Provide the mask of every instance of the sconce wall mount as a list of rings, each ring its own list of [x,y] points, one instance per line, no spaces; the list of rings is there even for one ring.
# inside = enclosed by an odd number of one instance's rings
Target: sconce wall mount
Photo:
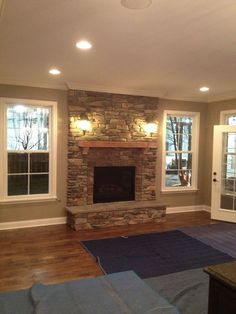
[[[86,113],[82,113],[80,116],[80,120],[79,118],[76,122],[76,126],[77,128],[82,130],[83,131],[83,135],[85,135],[87,131],[88,132],[91,128],[91,122],[90,122],[88,117]]]

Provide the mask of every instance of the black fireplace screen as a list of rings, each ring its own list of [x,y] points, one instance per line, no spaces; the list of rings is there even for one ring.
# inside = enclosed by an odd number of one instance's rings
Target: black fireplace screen
[[[96,203],[107,202],[126,201],[135,200],[135,167],[130,166],[120,167],[117,166],[113,167],[94,167],[94,177],[93,198],[93,202]]]

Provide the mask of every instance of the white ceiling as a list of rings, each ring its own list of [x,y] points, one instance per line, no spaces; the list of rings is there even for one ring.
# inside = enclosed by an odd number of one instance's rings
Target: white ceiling
[[[6,0],[0,19],[0,83],[59,88],[71,88],[155,96],[170,98],[209,101],[236,97],[236,0],[153,0],[153,4],[145,10],[132,10],[126,9],[120,5],[120,0]],[[87,39],[94,45],[90,51],[81,51],[75,48],[75,42],[81,39]],[[52,66],[59,67],[63,73],[58,77],[51,77],[47,72]],[[203,94],[198,91],[199,87],[205,85],[211,88],[209,93]]]

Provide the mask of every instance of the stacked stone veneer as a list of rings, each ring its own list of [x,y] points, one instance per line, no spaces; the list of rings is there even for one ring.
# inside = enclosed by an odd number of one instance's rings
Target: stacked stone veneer
[[[146,202],[138,201],[132,201],[130,202],[121,202],[107,203],[104,207],[104,204],[96,204],[92,206],[90,205],[67,207],[68,219],[68,223],[72,228],[76,230],[98,228],[102,228],[106,227],[128,225],[145,223],[152,222],[158,222],[163,221],[166,213],[166,207],[154,201],[144,201]]]
[[[68,183],[67,206],[73,206],[93,204],[93,171],[95,166],[136,166],[136,182],[135,201],[156,200],[156,168],[157,148],[151,148],[147,149],[133,148],[91,148],[85,153],[83,148],[79,147],[79,141],[83,140],[90,141],[122,141],[126,142],[141,141],[156,141],[156,134],[152,137],[144,132],[142,125],[151,118],[158,120],[158,98],[150,97],[144,97],[84,91],[70,90],[68,98],[69,108],[69,118],[70,122],[69,127],[68,154]],[[86,113],[92,123],[92,129],[84,135],[82,131],[76,128],[76,120],[80,118],[81,113]]]

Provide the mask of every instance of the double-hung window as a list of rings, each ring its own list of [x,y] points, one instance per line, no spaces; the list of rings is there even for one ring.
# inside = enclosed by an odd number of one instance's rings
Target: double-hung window
[[[236,125],[236,110],[227,110],[225,111],[221,111],[220,116],[220,124],[227,125]]]
[[[222,177],[223,183],[224,181],[222,193],[226,195],[234,195],[236,181],[235,172],[235,135],[232,133],[227,133],[224,139],[224,163],[223,161],[224,172],[223,170],[224,176]],[[235,109],[233,110],[229,110],[221,111],[220,116],[220,123],[224,125],[236,125],[236,111]]]
[[[165,111],[164,110],[163,132],[163,163],[162,186],[162,191],[176,191],[197,190],[197,176],[198,154],[199,130],[199,113],[191,112]]]
[[[0,201],[32,200],[52,198],[56,196],[56,103],[52,102],[29,100],[1,99],[1,106],[0,117],[2,122],[0,126],[1,130],[1,150],[2,159],[0,164],[1,184]]]

